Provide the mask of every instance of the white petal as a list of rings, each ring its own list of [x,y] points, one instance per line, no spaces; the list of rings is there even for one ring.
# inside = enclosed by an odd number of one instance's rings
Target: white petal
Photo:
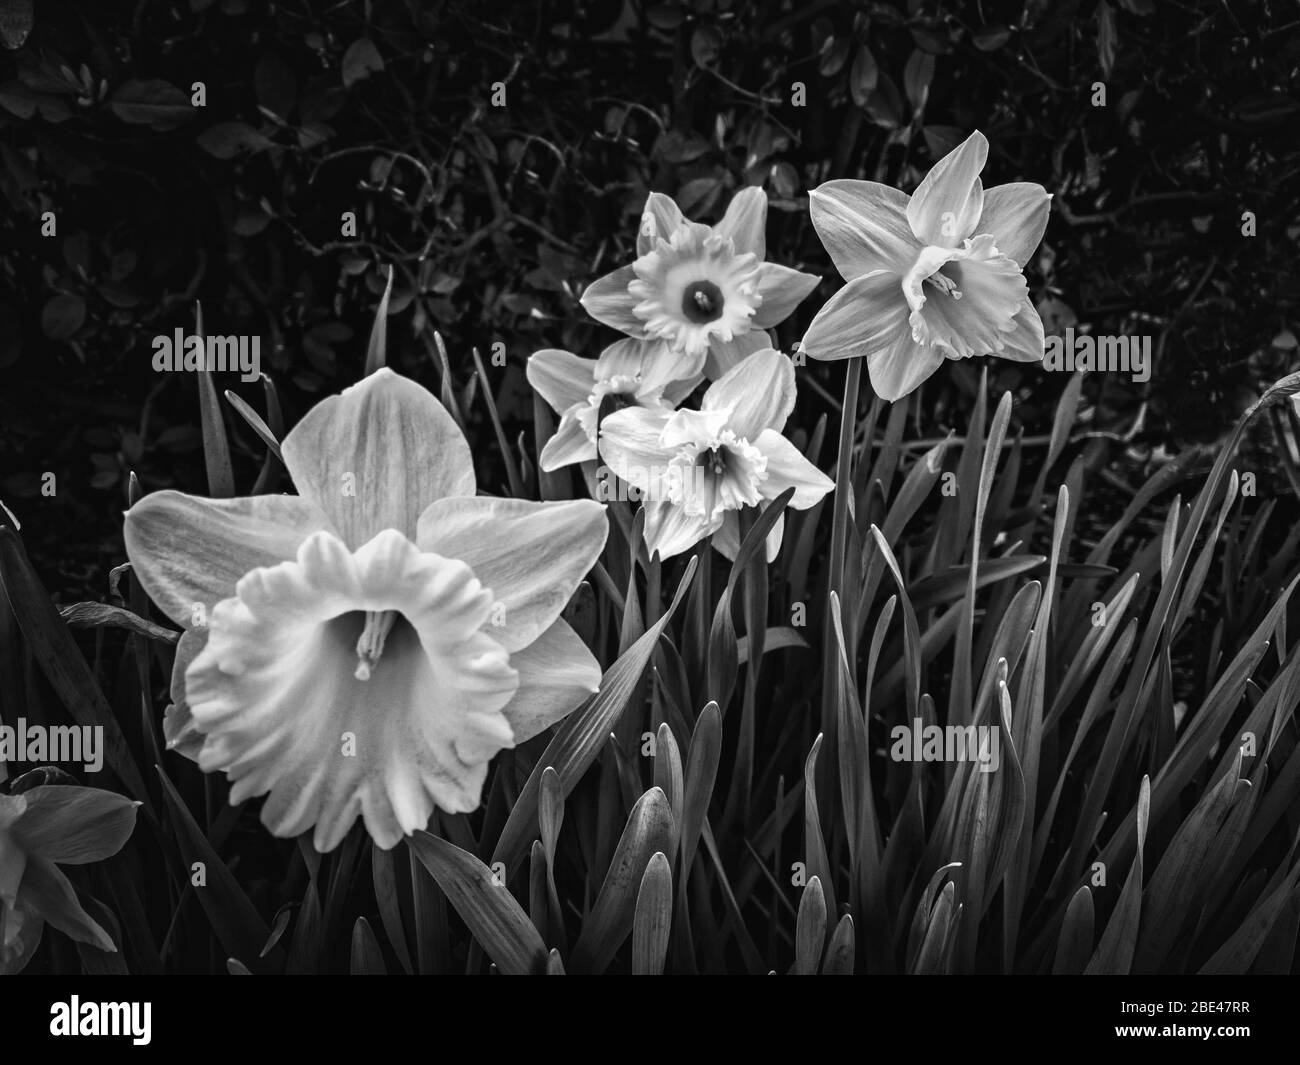
[[[170,683],[170,694],[171,702],[164,711],[163,732],[167,748],[196,761],[203,742],[203,736],[194,725],[192,716],[185,694],[185,672],[206,644],[209,630],[206,626],[190,628],[183,633],[177,645]]]
[[[355,549],[385,529],[394,529],[413,539],[419,514],[431,503],[447,496],[472,496],[476,492],[473,465],[468,443],[449,413],[427,389],[382,367],[359,383],[317,404],[286,437],[281,446],[285,462],[301,494],[325,511],[344,543]]]
[[[314,532],[331,528],[330,520],[320,508],[297,496],[273,495],[211,500],[168,490],[147,494],[126,513],[124,532],[126,548],[134,573],[156,605],[176,623],[187,629],[195,624],[195,604],[202,604],[204,617],[217,602],[232,595],[236,581],[250,570],[293,558],[300,544]]]
[[[676,229],[686,221],[674,200],[669,196],[653,191],[648,196],[642,215],[637,240],[637,256],[644,255],[654,247],[656,239],[669,240]]]
[[[689,446],[701,447],[717,440],[731,420],[730,409],[705,406],[699,411],[684,409],[674,412],[663,425],[660,438],[661,446],[674,454],[678,448]]]
[[[1014,330],[1008,334],[1004,334],[1005,346],[1002,350],[995,353],[1000,357],[1019,362],[1033,362],[1043,360],[1045,355],[1044,327],[1040,315],[1027,295],[1024,302],[1014,320]]]
[[[710,380],[716,380],[733,368],[749,355],[772,346],[772,340],[763,329],[754,328],[742,333],[736,333],[731,341],[724,341],[715,336],[710,338],[704,369],[706,377]]]
[[[796,396],[794,367],[790,359],[780,352],[769,348],[750,355],[709,387],[701,402],[701,409],[705,411],[730,409],[731,413],[726,424],[738,437],[753,440],[766,429],[781,429],[793,410]]]
[[[905,330],[889,347],[872,355],[867,362],[868,375],[873,388],[880,397],[888,401],[897,401],[910,393],[937,370],[944,360],[943,350],[934,345],[918,345]]]
[[[985,191],[982,216],[976,227],[976,234],[988,233],[994,237],[998,250],[1023,267],[1040,244],[1049,219],[1051,197],[1041,185],[1027,182],[1016,182],[997,186]]]
[[[38,785],[22,793],[27,808],[10,829],[13,839],[24,853],[61,864],[85,864],[102,860],[118,852],[130,836],[135,826],[138,803],[108,790],[67,785]]]
[[[628,408],[611,414],[601,422],[599,453],[602,460],[616,476],[646,492],[654,492],[661,476],[673,454],[660,443],[660,437],[671,415],[669,411],[653,411],[642,408]]]
[[[496,641],[512,653],[528,646],[554,623],[584,576],[589,572],[602,551],[609,529],[604,507],[593,500],[545,502],[477,497],[443,500],[427,509],[420,519],[417,543],[422,550],[467,563],[475,576],[491,593],[496,602],[488,631]]]
[[[541,349],[529,357],[526,367],[526,375],[531,387],[558,413],[563,413],[576,404],[585,402],[592,392],[596,376],[597,363],[560,349]]]
[[[740,516],[738,511],[729,511],[724,515],[721,527],[714,533],[712,543],[715,549],[730,561],[734,561],[740,549]],[[782,544],[785,519],[781,514],[766,537],[765,552],[768,564],[775,563]],[[759,509],[765,509],[766,505],[765,501]]]
[[[842,276],[849,281],[877,270],[901,272],[914,257],[919,247],[907,219],[908,196],[900,190],[875,182],[846,179],[837,179],[823,184],[810,192],[810,215],[819,237]]]
[[[657,550],[661,559],[665,560],[689,550],[701,540],[713,533],[721,525],[721,518],[712,523],[706,516],[688,514],[684,509],[670,503],[649,501],[644,504],[645,516],[644,536],[648,551],[652,556]]]
[[[693,354],[681,349],[675,349],[665,341],[646,342],[640,354],[640,386],[637,392],[638,397],[656,396],[662,394],[666,396],[673,384],[691,384],[683,395],[688,393],[700,381],[704,360],[703,353]]]
[[[773,499],[792,486],[796,489],[788,505],[792,508],[802,510],[813,506],[834,488],[834,482],[809,461],[791,442],[774,429],[767,429],[753,442],[767,458],[767,479],[760,484],[760,491],[765,499]]]
[[[554,435],[548,440],[539,457],[540,468],[546,472],[552,472],[574,463],[593,460],[597,457],[597,445],[591,440],[574,412],[564,414]]]
[[[637,277],[629,264],[595,281],[586,288],[580,300],[581,304],[594,319],[636,338],[644,336],[644,321],[633,313],[632,307],[638,302],[629,294],[627,286]]]
[[[762,295],[762,303],[752,319],[754,325],[765,329],[773,327],[788,317],[799,303],[817,287],[821,279],[818,275],[809,274],[773,263],[764,263],[759,266],[758,292]]]
[[[901,277],[890,273],[878,272],[859,277],[849,282],[822,307],[802,339],[803,350],[807,356],[820,360],[835,360],[869,356],[888,348],[899,335],[910,335],[908,324],[909,307],[903,293]]]
[[[934,166],[918,186],[907,205],[907,218],[914,234],[923,245],[954,247],[973,235],[983,209],[983,191],[979,176],[987,160],[988,142],[981,132],[976,131]]]
[[[672,382],[663,389],[662,396],[663,401],[673,408],[678,406],[688,398],[705,378],[703,373],[698,373],[693,376]]]
[[[749,186],[737,192],[730,202],[722,220],[713,228],[715,232],[732,239],[738,253],[753,252],[759,261],[766,258],[765,228],[768,203],[766,194],[760,186]]]
[[[602,673],[599,664],[574,630],[562,620],[557,620],[528,647],[511,655],[511,665],[519,672],[519,689],[503,712],[511,724],[516,745],[521,744],[567,716],[599,688]]]

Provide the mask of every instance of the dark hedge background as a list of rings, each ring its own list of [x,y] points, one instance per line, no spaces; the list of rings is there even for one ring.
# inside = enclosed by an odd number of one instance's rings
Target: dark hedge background
[[[535,348],[560,345],[593,357],[612,338],[576,304],[583,284],[630,259],[639,209],[649,188],[675,195],[689,216],[715,219],[736,187],[762,183],[770,195],[769,258],[827,278],[778,334],[787,351],[839,282],[808,221],[806,189],[832,177],[870,177],[910,189],[935,160],[976,127],[993,143],[984,183],[1037,180],[1055,194],[1052,222],[1029,278],[1049,329],[1076,321],[1100,333],[1154,335],[1159,353],[1150,384],[1089,380],[1082,428],[1129,438],[1113,478],[1119,507],[1151,466],[1187,450],[1206,455],[1259,386],[1296,367],[1300,18],[1294,3],[1056,2],[597,2],[443,3],[394,0],[318,3],[0,0],[0,498],[18,512],[33,560],[58,597],[102,598],[108,568],[122,561],[120,522],[129,470],[149,489],[205,487],[194,379],[151,371],[151,338],[191,324],[198,299],[210,333],[257,334],[289,426],[320,395],[356,381],[387,264],[395,265],[389,363],[439,388],[434,330],[443,337],[486,489],[500,488],[504,469],[474,377],[473,354],[504,344],[507,365],[486,368],[512,443],[532,425],[522,366]],[[1016,431],[1043,434],[1067,375],[989,361],[993,387],[1016,389]],[[962,429],[983,360],[947,367],[921,391],[919,435]],[[800,417],[833,412],[844,369],[834,364],[803,371]],[[229,419],[242,491],[253,483],[264,449],[239,418]],[[1274,439],[1262,451],[1261,476],[1284,482]],[[262,385],[219,380],[264,412]],[[342,212],[356,211],[357,236],[341,236]],[[44,471],[57,475],[57,496],[40,497]],[[56,213],[57,235],[41,236],[43,211]],[[1257,236],[1242,236],[1243,211],[1255,212]],[[205,107],[190,106],[197,81],[206,87]]]

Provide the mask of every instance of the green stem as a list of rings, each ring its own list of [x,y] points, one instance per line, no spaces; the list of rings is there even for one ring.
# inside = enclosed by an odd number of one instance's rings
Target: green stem
[[[837,593],[842,599],[849,501],[849,495],[852,490],[852,453],[861,377],[861,359],[855,357],[848,362],[841,415],[830,553],[828,557],[827,597],[823,613],[823,657],[822,730],[828,747],[833,743],[835,717],[833,672],[836,667],[835,646],[830,611],[830,592]]]

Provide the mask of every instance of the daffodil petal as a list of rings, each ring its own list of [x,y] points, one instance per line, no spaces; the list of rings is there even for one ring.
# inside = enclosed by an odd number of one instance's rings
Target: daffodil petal
[[[867,361],[868,376],[874,390],[882,399],[893,402],[909,394],[936,371],[944,360],[944,354],[938,346],[917,344],[905,329],[890,346],[873,354]]]
[[[533,389],[558,413],[563,413],[573,406],[586,401],[592,392],[595,380],[597,363],[560,349],[542,349],[530,356],[526,365],[526,377]]]
[[[637,239],[637,255],[640,256],[651,250],[659,239],[669,240],[674,231],[686,221],[675,201],[667,195],[651,191],[648,196],[641,218]]]
[[[580,300],[581,304],[593,318],[602,323],[634,337],[644,337],[645,321],[633,313],[633,308],[639,301],[628,292],[628,285],[637,278],[631,265],[618,269],[594,282],[586,288]]]
[[[686,400],[705,378],[703,372],[694,374],[690,377],[675,381],[664,387],[662,394],[663,401],[672,407],[676,407]]]
[[[704,360],[704,353],[691,353],[683,349],[676,349],[664,341],[642,342],[639,367],[640,383],[637,396],[648,396],[662,393],[666,399],[675,384],[690,384],[683,397],[700,381]]]
[[[422,550],[467,563],[476,578],[491,592],[496,604],[489,630],[493,638],[512,654],[532,644],[556,621],[578,585],[599,557],[609,532],[604,506],[594,501],[538,502],[514,499],[479,497],[443,500],[427,509],[420,519],[417,543]]]
[[[814,465],[787,439],[774,429],[766,429],[753,442],[767,459],[767,478],[759,485],[761,495],[768,500],[773,499],[792,486],[795,490],[789,504],[791,508],[802,510],[813,506],[834,488],[834,482]]]
[[[1000,357],[1019,362],[1032,362],[1044,360],[1045,352],[1044,328],[1040,315],[1028,295],[1014,318],[1014,330],[1004,336],[1005,348],[995,353]]]
[[[529,646],[511,654],[511,664],[519,673],[519,689],[503,711],[512,726],[516,745],[521,744],[567,716],[599,688],[602,673],[599,664],[575,631],[563,620],[557,620]]]
[[[272,495],[212,500],[168,490],[147,494],[126,512],[124,531],[125,544],[133,572],[156,605],[172,620],[186,629],[200,623],[218,601],[231,596],[236,581],[250,570],[292,558],[300,544],[314,532],[331,527],[329,517],[313,503],[295,496]]]
[[[1040,244],[1049,219],[1051,197],[1041,185],[1027,182],[1016,182],[996,186],[985,191],[982,215],[976,227],[976,233],[992,235],[999,251],[1013,260],[1023,268]]]
[[[728,560],[734,561],[740,549],[740,516],[738,511],[728,511],[723,517],[722,524],[713,535],[712,541],[713,547]],[[768,564],[775,562],[782,544],[785,519],[780,515],[767,535],[765,546],[765,554]],[[765,502],[762,507],[767,507]]]
[[[26,805],[21,796],[0,796],[0,841],[0,907],[7,907],[15,904],[27,862],[27,853],[9,831],[6,821],[20,816]],[[9,807],[7,813],[2,807]]]
[[[607,382],[616,377],[635,377],[641,374],[647,352],[656,347],[663,342],[651,342],[625,337],[609,345],[602,351],[593,368],[592,383],[598,380]],[[593,390],[590,383],[583,398],[588,398]]]
[[[721,221],[714,228],[714,232],[733,240],[737,253],[752,252],[759,261],[766,257],[765,229],[768,206],[767,194],[759,186],[749,186],[734,194]]]
[[[772,340],[763,329],[754,328],[742,333],[736,333],[731,340],[722,340],[715,336],[710,338],[704,368],[705,376],[710,380],[717,380],[745,359],[749,354],[772,347]]]
[[[196,761],[203,742],[202,735],[195,726],[185,694],[185,672],[206,644],[208,633],[207,626],[192,628],[183,633],[176,649],[170,684],[170,704],[165,708],[163,720],[163,733],[167,748]]]
[[[27,863],[19,893],[19,904],[32,910],[53,927],[78,942],[88,943],[103,951],[116,952],[116,946],[110,936],[83,908],[70,881],[53,863],[46,859],[32,856]]]
[[[774,327],[789,316],[798,304],[816,288],[821,279],[818,275],[806,273],[774,263],[762,263],[758,268],[758,290],[762,297],[762,301],[752,320],[754,325],[765,329]]]
[[[935,164],[918,186],[907,205],[907,217],[913,233],[922,244],[952,248],[973,235],[982,213],[984,196],[979,176],[987,160],[988,142],[982,133],[975,131],[964,141]]]
[[[660,442],[660,436],[673,413],[666,411],[654,411],[643,408],[627,408],[610,415],[602,421],[598,445],[601,459],[617,477],[645,492],[655,490],[652,486],[662,474],[671,455]]]
[[[909,308],[903,293],[901,279],[897,274],[879,272],[859,277],[845,285],[821,308],[802,339],[802,348],[807,356],[820,360],[835,360],[871,356],[888,348],[900,333],[907,333]]]
[[[63,864],[83,864],[104,859],[118,852],[133,832],[139,803],[107,790],[67,785],[39,785],[23,793],[28,807],[11,828],[14,840],[27,854]]]
[[[449,413],[427,389],[383,367],[337,395],[319,402],[282,441],[283,459],[301,494],[325,511],[344,543],[355,549],[386,529],[393,529],[413,539],[419,515],[432,501],[449,496],[472,496],[476,490],[473,463],[468,443]]]
[[[597,457],[597,448],[575,415],[571,412],[564,415],[554,435],[548,440],[539,457],[539,462],[543,471],[552,472],[574,463],[593,460]]]
[[[908,196],[898,189],[876,182],[837,178],[821,185],[810,192],[810,215],[818,235],[842,277],[849,281],[878,270],[901,272],[920,249],[907,220]]]
[[[0,975],[11,975],[21,972],[34,954],[41,940],[45,922],[36,912],[25,906],[0,907]]]
[[[422,551],[391,529],[351,553],[331,534],[318,534],[302,545],[294,562],[255,571],[239,582],[236,595],[213,610],[208,643],[186,673],[186,693],[196,727],[205,733],[199,768],[228,773],[234,804],[268,792],[261,820],[276,836],[294,836],[314,827],[314,844],[322,852],[335,848],[359,815],[377,844],[387,849],[427,822],[434,806],[456,813],[476,808],[490,755],[514,742],[502,710],[519,683],[506,651],[488,634],[492,597],[464,563]],[[367,680],[360,679],[356,647],[369,611],[397,614]]]
[[[717,439],[719,435],[729,424],[732,414],[729,407],[703,406],[699,411],[684,409],[674,412],[664,424],[660,437],[660,444],[673,453],[679,448],[690,445],[701,445]]]
[[[644,505],[645,515],[644,536],[648,551],[652,556],[657,551],[661,559],[665,560],[689,550],[701,540],[715,532],[722,522],[721,515],[714,521],[702,515],[688,513],[684,508],[665,502],[647,501]]]
[[[781,429],[794,408],[796,395],[794,367],[790,359],[779,351],[769,348],[750,355],[711,385],[704,394],[701,404],[701,411],[731,410],[725,425],[739,437],[753,440],[766,429]]]

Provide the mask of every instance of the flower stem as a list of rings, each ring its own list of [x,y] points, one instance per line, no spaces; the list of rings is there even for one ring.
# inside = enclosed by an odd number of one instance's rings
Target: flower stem
[[[831,546],[828,558],[828,576],[823,628],[823,678],[821,730],[828,746],[832,746],[836,718],[834,672],[837,666],[830,611],[830,593],[834,592],[843,600],[843,585],[849,504],[849,494],[852,490],[852,452],[861,377],[861,358],[855,358],[848,361],[841,417],[832,518]]]

